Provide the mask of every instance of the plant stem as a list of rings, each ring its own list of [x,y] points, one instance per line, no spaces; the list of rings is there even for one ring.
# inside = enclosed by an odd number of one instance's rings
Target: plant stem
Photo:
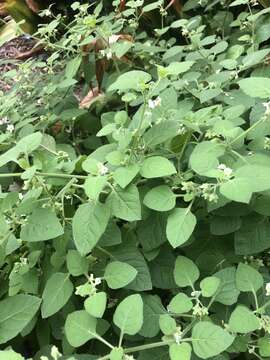
[[[55,173],[36,172],[35,175],[35,176],[48,177],[62,178],[71,179],[75,178],[80,179],[85,179],[88,177],[84,175],[67,174]],[[19,173],[0,173],[0,178],[17,177],[21,177],[23,174],[23,172]]]
[[[256,122],[246,130],[243,132],[233,140],[229,143],[230,146],[241,138],[247,134],[256,127],[264,121],[266,120],[263,118],[261,119],[260,120]]]

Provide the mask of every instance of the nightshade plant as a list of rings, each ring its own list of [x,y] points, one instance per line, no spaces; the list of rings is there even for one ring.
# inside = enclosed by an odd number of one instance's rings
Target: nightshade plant
[[[175,12],[164,1],[146,2],[142,0],[116,1],[112,2],[116,11],[108,12],[101,2],[89,5],[73,3],[74,18],[69,25],[61,15],[53,16],[49,24],[40,26],[36,36],[48,51],[48,58],[29,60],[1,76],[12,89],[1,94],[0,217],[1,300],[0,305],[0,359],[69,360],[101,359],[105,360],[208,359],[216,360],[270,358],[270,222],[270,70],[269,65],[270,11],[253,1],[188,1]],[[42,13],[51,16],[49,8]]]

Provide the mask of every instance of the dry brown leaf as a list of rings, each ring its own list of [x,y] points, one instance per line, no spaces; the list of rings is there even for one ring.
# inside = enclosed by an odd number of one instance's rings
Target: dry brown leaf
[[[99,87],[95,87],[95,88],[89,90],[88,94],[82,99],[79,105],[79,108],[82,109],[88,109],[95,101],[104,97],[104,94],[99,91]]]
[[[34,13],[38,13],[40,10],[40,8],[38,4],[35,0],[25,0],[25,1],[27,5]]]

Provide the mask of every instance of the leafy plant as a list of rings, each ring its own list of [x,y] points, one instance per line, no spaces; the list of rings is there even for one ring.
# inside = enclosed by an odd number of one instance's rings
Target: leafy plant
[[[169,12],[168,3],[162,2],[131,1],[113,1],[111,12],[99,2],[93,5],[76,2],[71,5],[73,19],[68,25],[65,17],[44,9],[45,16],[52,16],[51,23],[40,25],[35,37],[50,50],[47,58],[27,61],[2,76],[13,87],[0,98],[1,133],[0,178],[1,277],[0,338],[4,348],[3,355],[15,360],[23,359],[126,359],[210,359],[215,360],[269,358],[270,310],[269,238],[270,140],[269,67],[269,11],[252,1],[217,2],[188,0],[179,11]],[[160,27],[146,26],[140,21],[144,13],[158,13]],[[31,344],[30,353],[26,353],[26,340]]]

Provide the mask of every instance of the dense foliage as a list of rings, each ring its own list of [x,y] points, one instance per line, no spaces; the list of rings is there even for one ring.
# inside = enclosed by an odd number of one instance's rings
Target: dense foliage
[[[125,1],[114,0],[111,8],[99,2],[89,5],[76,2],[69,7],[70,16],[46,9],[39,15],[45,19],[35,36],[46,49],[46,55],[19,64],[1,76],[11,88],[0,96],[0,240],[1,285],[0,324],[0,360],[56,360],[125,359],[154,360],[158,359],[185,360],[209,359],[216,360],[270,358],[270,222],[270,70],[269,66],[270,10],[251,0],[220,1],[212,0],[189,0],[182,6],[180,2],[131,0]]]

